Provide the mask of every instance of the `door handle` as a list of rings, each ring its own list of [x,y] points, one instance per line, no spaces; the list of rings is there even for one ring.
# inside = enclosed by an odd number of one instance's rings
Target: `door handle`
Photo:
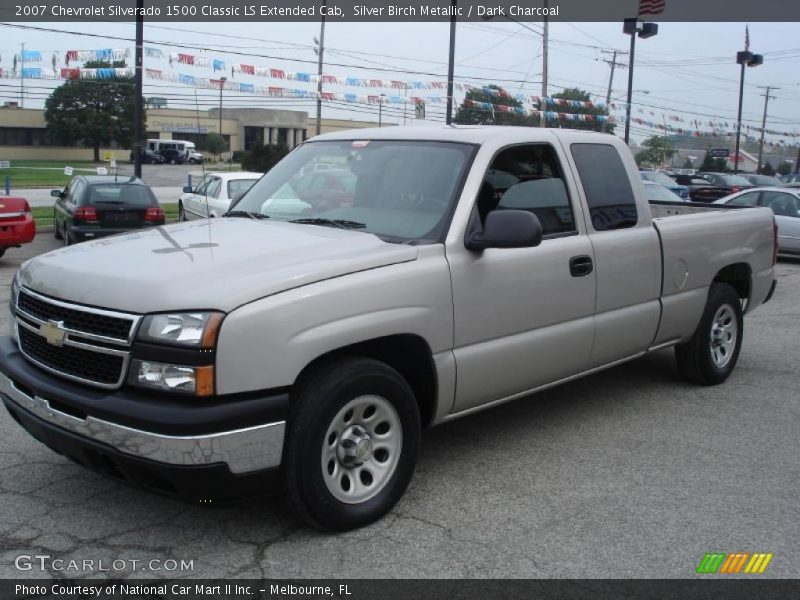
[[[572,257],[569,262],[570,268],[570,272],[573,277],[580,277],[588,275],[593,272],[593,262],[591,257],[586,255]]]

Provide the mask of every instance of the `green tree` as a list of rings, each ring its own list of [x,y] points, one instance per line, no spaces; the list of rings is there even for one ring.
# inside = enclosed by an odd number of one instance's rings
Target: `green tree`
[[[782,176],[790,174],[792,171],[792,166],[791,162],[785,161],[781,161],[777,169],[777,173]]]
[[[666,136],[653,136],[644,141],[642,145],[644,149],[636,155],[636,162],[640,165],[649,165],[655,167],[659,167],[672,158],[676,152],[673,147],[672,141]]]
[[[242,161],[242,169],[248,171],[263,172],[267,172],[284,157],[289,153],[289,149],[286,145],[278,144],[270,144],[256,147],[247,154]]]
[[[218,133],[214,132],[207,135],[205,141],[205,148],[217,158],[218,156],[226,151],[227,147],[224,137]]]
[[[499,85],[489,85],[485,87],[498,91],[499,96],[475,87],[467,91],[465,98],[455,115],[453,122],[459,124],[538,126],[539,122],[538,116],[529,115],[527,109],[523,115],[516,112],[503,112],[497,109],[498,104],[516,108],[524,108],[521,102],[503,90]],[[494,109],[486,109],[470,105],[470,101],[488,103],[493,105]]]
[[[759,172],[764,175],[770,176],[774,176],[775,174],[775,170],[773,166],[768,162],[766,162],[760,170]]]
[[[712,156],[710,150],[707,150],[699,170],[707,172],[724,172],[728,171],[728,164],[726,158],[716,158]]]
[[[134,108],[135,88],[133,78],[90,79],[69,80],[55,90],[45,103],[45,117],[49,139],[57,143],[70,146],[77,145],[93,148],[95,162],[100,162],[100,147],[114,142],[126,149],[132,147],[134,140]],[[85,68],[121,68],[125,66],[124,61],[113,63],[97,61],[86,63]]]
[[[614,133],[615,125],[610,122],[593,121],[559,121],[559,126],[565,128]],[[573,88],[565,88],[562,92],[554,94],[552,97],[556,99],[573,100],[584,102],[591,102],[591,95],[584,90],[575,87]],[[557,112],[601,116],[607,116],[606,108],[602,108],[594,106],[590,108],[584,107],[577,108],[571,107],[549,107],[548,110],[553,110]]]

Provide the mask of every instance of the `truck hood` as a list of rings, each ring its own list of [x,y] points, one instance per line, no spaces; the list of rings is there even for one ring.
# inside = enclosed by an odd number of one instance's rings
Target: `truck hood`
[[[327,227],[235,218],[222,218],[181,223],[128,233],[71,246],[42,255],[25,263],[20,271],[22,284],[37,292],[68,301],[134,313],[204,309],[228,311],[259,298],[330,278],[416,259],[419,251],[412,246],[388,243],[369,233]]]

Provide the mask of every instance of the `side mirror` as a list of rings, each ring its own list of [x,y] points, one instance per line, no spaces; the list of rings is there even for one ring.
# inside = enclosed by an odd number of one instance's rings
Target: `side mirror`
[[[51,190],[50,195],[52,196],[50,197],[60,198],[63,196],[63,192],[60,190]]]
[[[542,240],[543,233],[541,224],[537,216],[530,212],[522,210],[496,210],[488,213],[482,231],[469,231],[465,243],[466,248],[473,251],[481,251],[488,248],[522,248],[538,246]]]
[[[193,190],[191,186],[184,186],[182,189],[183,193],[193,193]]]

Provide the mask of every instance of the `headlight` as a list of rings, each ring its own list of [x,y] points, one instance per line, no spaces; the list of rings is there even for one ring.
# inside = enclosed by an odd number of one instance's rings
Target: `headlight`
[[[171,392],[181,392],[197,396],[211,396],[214,392],[214,366],[182,366],[142,360],[133,360],[129,380],[134,385]]]
[[[19,269],[15,274],[12,283],[10,293],[10,307],[13,315],[17,304],[20,285],[19,278]]]
[[[223,315],[215,312],[194,312],[190,313],[160,314],[145,316],[137,336],[139,340],[147,342],[164,343],[193,348],[211,349],[215,346],[217,334]]]

